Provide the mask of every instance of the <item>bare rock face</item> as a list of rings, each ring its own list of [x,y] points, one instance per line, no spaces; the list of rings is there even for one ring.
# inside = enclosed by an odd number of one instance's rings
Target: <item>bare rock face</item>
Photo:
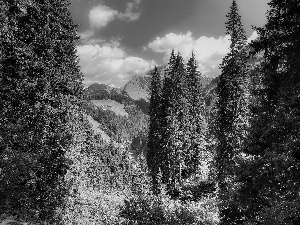
[[[151,75],[154,70],[155,69],[151,70],[146,74],[140,75],[136,75],[124,86],[123,91],[130,97],[134,100],[138,101],[143,100],[147,102],[149,102],[150,98],[150,93],[151,79],[152,79]],[[161,66],[157,67],[158,71],[160,74],[162,79],[163,79],[166,67],[166,65]]]
[[[149,94],[151,82],[151,76],[147,75],[136,75],[125,85],[123,90],[134,100],[145,99],[143,100],[149,101]]]

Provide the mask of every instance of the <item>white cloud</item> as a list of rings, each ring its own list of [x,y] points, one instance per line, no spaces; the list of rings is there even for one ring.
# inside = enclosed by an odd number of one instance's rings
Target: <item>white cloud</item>
[[[155,64],[155,62],[142,59],[143,58],[129,56],[122,48],[115,46],[111,46],[110,44],[102,46],[89,44],[91,45],[82,45],[77,47],[77,52],[79,56],[80,60],[79,64],[84,75],[84,81],[85,85],[89,85],[96,82],[99,83],[103,83],[120,87],[126,84],[130,79],[130,78],[136,74],[143,74],[149,71]]]
[[[216,38],[203,36],[197,39],[193,37],[191,32],[187,32],[186,34],[180,34],[170,33],[162,37],[158,37],[152,42],[148,44],[148,48],[155,52],[164,53],[164,61],[167,62],[169,58],[170,54],[172,50],[179,51],[185,60],[188,60],[193,50],[199,65],[199,67],[202,73],[204,73],[207,75],[216,76],[218,71],[218,65],[221,61],[222,57],[228,53],[230,44],[229,36],[222,37]]]
[[[173,48],[177,50],[180,50],[181,54],[185,54],[187,49],[190,51],[192,47],[194,40],[191,32],[186,33],[188,34],[180,34],[170,33],[161,38],[162,37],[157,37],[153,42],[149,43],[148,47],[154,51],[156,52],[165,53],[171,51]]]
[[[89,15],[89,19],[90,29],[85,31],[86,32],[78,33],[82,41],[86,43],[89,38],[92,38],[95,33],[95,31],[100,30],[105,27],[111,22],[117,19],[130,22],[139,19],[141,12],[139,8],[139,4],[141,3],[141,0],[132,0],[134,1],[126,3],[126,8],[124,12],[120,12],[107,6],[102,4],[92,8],[90,11]]]
[[[94,36],[97,30],[100,30],[106,26],[112,21],[117,19],[130,22],[138,19],[141,14],[139,7],[138,7],[142,0],[131,0],[126,4],[126,8],[123,13],[102,4],[91,9],[89,16],[90,29],[84,32],[79,34],[81,37],[82,45],[76,47],[80,59],[79,64],[83,73],[85,78],[84,81],[85,85],[89,85],[92,83],[103,83],[119,87],[125,85],[131,77],[137,74],[143,74],[149,71],[156,63],[152,60],[145,60],[141,58],[128,55],[121,46],[122,37],[119,36],[110,38],[110,41],[106,41],[100,38],[95,38]]]
[[[111,37],[110,38],[109,42],[106,42],[104,39],[100,38],[89,38],[83,39],[81,40],[84,45],[93,44],[105,44],[105,46],[118,47],[121,45],[121,41],[123,38],[122,36],[118,36],[114,37],[115,36]],[[81,35],[83,34],[78,34]],[[85,35],[84,33],[83,35]]]
[[[82,40],[86,40],[94,35],[94,31],[92,30],[87,30],[87,31],[80,33],[78,33],[78,34]]]
[[[172,49],[179,51],[185,60],[188,60],[190,56],[192,51],[194,51],[195,56],[199,64],[199,67],[202,73],[206,74],[208,76],[215,76],[219,75],[220,71],[218,66],[221,62],[222,58],[229,52],[230,42],[230,36],[227,35],[223,37],[222,36],[218,38],[202,36],[197,39],[193,37],[191,32],[187,32],[186,34],[179,34],[171,33],[167,34],[163,37],[158,37],[153,41],[149,43],[145,49],[150,49],[155,52],[162,53],[164,54],[164,61],[168,62]],[[257,33],[253,32],[248,41],[255,39],[257,37]]]
[[[91,31],[100,29],[106,26],[107,24],[115,19],[119,13],[118,11],[110,8],[110,7],[104,5],[100,5],[96,7],[95,7],[90,10],[89,17],[90,27]]]

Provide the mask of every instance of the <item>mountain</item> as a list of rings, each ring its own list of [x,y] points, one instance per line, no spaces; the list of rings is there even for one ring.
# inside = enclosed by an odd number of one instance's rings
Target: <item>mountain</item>
[[[138,144],[140,141],[144,143],[148,127],[148,117],[147,112],[149,103],[145,102],[144,99],[133,100],[124,89],[111,87],[104,84],[97,84],[95,83],[85,89],[85,96],[86,100],[83,106],[87,115],[89,115],[89,120],[94,130],[98,131],[100,138],[107,140],[106,134],[112,142],[125,143],[129,143],[135,155],[140,147]],[[130,85],[129,83],[128,87],[132,88],[136,85]],[[142,87],[146,89],[146,84]],[[147,104],[143,106],[143,101]],[[103,132],[99,132],[100,129]]]
[[[145,74],[140,75],[136,75],[124,86],[123,91],[129,96],[133,99],[137,101],[143,99],[147,102],[149,102],[150,98],[151,75],[154,70],[155,69],[153,69],[151,70]],[[161,76],[161,78],[163,78],[165,73],[166,65],[162,65],[164,66],[158,66],[157,69]]]
[[[141,74],[133,76],[131,80],[122,88],[114,88],[104,84],[98,84],[96,83],[89,86],[85,91],[86,99],[89,100],[102,100],[94,102],[97,106],[101,106],[104,108],[117,112],[113,106],[116,106],[116,102],[121,104],[125,102],[133,102],[139,106],[144,113],[148,114],[148,110],[150,98],[151,75],[154,69],[145,74]],[[213,78],[202,76],[201,84],[205,87],[207,85],[213,80]],[[160,74],[162,79],[164,78],[165,72],[167,65],[157,67],[158,71]],[[108,102],[113,99],[115,102]],[[106,99],[108,101],[102,101]]]
[[[149,102],[150,98],[150,97],[151,75],[154,70],[155,69],[151,70],[146,74],[140,75],[136,75],[124,86],[123,90],[128,96],[137,101],[143,99],[147,102]],[[204,75],[203,74],[201,82],[202,86],[205,86],[210,83],[213,79]],[[157,67],[159,74],[160,72],[161,79],[163,79],[165,74],[165,71],[167,67],[167,65],[162,65],[164,66],[159,66]]]
[[[120,88],[115,88],[105,84],[101,84],[95,83],[86,88],[85,91],[85,98],[88,100],[100,100],[107,99],[114,100],[117,102],[121,103],[123,102],[133,100]]]
[[[85,95],[87,100],[95,106],[99,107],[103,110],[107,110],[112,112],[120,116],[129,116],[125,109],[125,104],[136,105],[144,114],[148,115],[149,113],[150,92],[151,82],[151,75],[155,69],[151,69],[148,73],[133,76],[131,80],[122,88],[116,88],[103,84],[99,84],[95,83],[91,85],[85,89]],[[211,95],[209,90],[215,86],[214,79],[203,75],[201,82],[204,88],[205,96],[207,95],[206,100],[207,104],[211,102],[211,99],[215,97],[213,94]],[[157,66],[158,71],[160,74],[162,81],[164,77],[167,65]]]
[[[125,105],[114,100],[108,99],[105,99],[101,100],[90,100],[92,104],[98,107],[100,107],[104,110],[108,110],[112,111],[117,115],[124,116],[128,117],[128,114],[125,109]]]
[[[141,108],[144,113],[148,114],[149,112],[150,93],[151,81],[151,75],[154,70],[155,69],[151,69],[148,73],[140,75],[136,75],[124,86],[123,91],[125,93],[132,99],[134,100],[137,105]],[[213,79],[204,75],[202,75],[201,83],[203,87],[204,87],[210,83]],[[161,65],[163,66],[158,66],[157,68],[162,80],[163,80],[167,66],[168,65]]]
[[[134,100],[137,100],[144,99],[148,101],[149,99],[149,95],[151,80],[151,76],[147,74],[143,75],[136,75],[125,85],[123,90]]]

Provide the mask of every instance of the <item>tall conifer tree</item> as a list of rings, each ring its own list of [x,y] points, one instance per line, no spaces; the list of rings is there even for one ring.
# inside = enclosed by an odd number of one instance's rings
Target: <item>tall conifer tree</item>
[[[163,156],[162,168],[163,181],[167,184],[168,192],[172,195],[180,188],[181,178],[181,171],[184,162],[183,141],[183,126],[181,119],[184,115],[182,102],[184,102],[183,80],[185,71],[183,60],[180,54],[176,56],[173,51],[172,51],[168,67],[166,73],[163,86],[162,97],[162,138],[161,140]]]
[[[167,184],[167,188],[170,195],[175,196],[179,194],[182,186],[182,180],[192,174],[195,170],[199,163],[199,159],[201,144],[201,139],[204,135],[202,128],[204,122],[202,117],[203,109],[203,100],[201,96],[200,74],[197,70],[197,65],[194,54],[187,65],[187,73],[182,57],[179,52],[176,56],[172,50],[167,70],[166,68],[163,84],[161,91],[161,96],[158,97],[157,94],[152,92],[151,103],[156,99],[160,99],[160,103],[156,104],[151,104],[150,111],[151,123],[149,137],[153,137],[153,132],[152,127],[156,127],[159,138],[158,145],[159,152],[150,148],[148,156],[148,164],[154,166],[152,171],[157,175],[158,171],[162,171],[162,179],[163,183]],[[159,80],[155,78],[152,82],[153,87],[158,87]],[[153,140],[149,140],[149,148],[154,146]],[[151,113],[152,109],[156,110]],[[157,73],[157,78],[160,76]],[[154,108],[159,105],[159,108]],[[156,115],[158,119],[155,120]]]
[[[244,187],[241,191],[241,200],[243,204],[247,206],[247,215],[249,222],[254,222],[264,224],[300,224],[300,213],[299,201],[300,175],[300,140],[299,136],[300,132],[300,99],[299,95],[300,85],[300,81],[299,77],[300,67],[299,53],[300,47],[300,30],[299,25],[300,11],[300,1],[286,1],[273,0],[269,3],[268,22],[264,27],[258,29],[259,40],[253,44],[257,51],[264,51],[265,62],[260,66],[263,73],[263,82],[258,91],[260,101],[254,111],[254,118],[252,122],[248,152],[255,160],[247,161],[244,167],[252,168],[250,171],[245,169],[241,175],[241,179]]]
[[[169,178],[171,173],[171,162],[170,155],[166,149],[166,145],[167,139],[169,133],[167,129],[168,123],[168,117],[172,109],[171,101],[172,93],[172,74],[174,73],[175,69],[176,57],[174,51],[175,50],[172,50],[168,64],[165,73],[162,90],[161,107],[161,138],[162,160],[160,165],[162,174],[162,181],[167,184],[169,182]]]
[[[9,202],[8,208],[15,210],[22,210],[28,215],[38,216],[39,219],[52,221],[55,217],[55,212],[58,207],[62,207],[66,191],[62,184],[69,164],[65,156],[66,151],[72,146],[72,133],[70,128],[72,112],[79,107],[83,91],[82,75],[79,71],[75,42],[78,38],[69,10],[69,0],[47,0],[43,1],[31,0],[10,1],[5,0],[1,2],[0,61],[0,150],[1,157],[0,165],[2,173],[0,177],[1,202]]]
[[[198,167],[200,163],[201,149],[205,148],[204,147],[205,124],[204,117],[204,99],[201,92],[202,87],[201,82],[201,74],[197,69],[198,65],[193,52],[187,64],[186,73],[186,81],[187,91],[186,95],[187,105],[188,111],[186,115],[187,125],[184,133],[190,137],[187,138],[191,141],[186,145],[186,156],[185,160],[186,168],[186,176],[188,176],[195,172]]]
[[[230,35],[231,40],[230,51],[224,58],[220,67],[222,71],[217,87],[217,112],[214,129],[215,135],[217,141],[215,162],[217,171],[217,179],[219,187],[220,209],[221,224],[232,224],[230,208],[228,207],[229,195],[228,191],[230,187],[228,182],[232,182],[235,175],[234,172],[234,156],[238,154],[237,150],[239,149],[237,140],[239,139],[237,135],[236,122],[241,108],[240,103],[240,99],[243,98],[243,86],[246,73],[246,55],[245,51],[246,37],[238,10],[237,4],[235,0],[233,0],[226,24],[226,34]]]
[[[152,73],[151,90],[151,94],[149,110],[150,119],[148,139],[148,147],[147,162],[152,174],[152,178],[155,192],[157,191],[157,186],[159,181],[157,181],[157,176],[159,172],[159,168],[161,163],[161,144],[160,146],[161,140],[161,94],[162,90],[160,74],[156,66]]]
[[[177,191],[180,191],[182,184],[182,174],[183,168],[186,168],[185,161],[186,156],[187,158],[186,151],[187,147],[190,142],[190,137],[187,127],[189,126],[188,113],[189,109],[187,100],[188,88],[186,80],[187,76],[186,75],[186,71],[182,56],[178,53],[176,60],[176,70],[173,77],[174,81],[175,94],[173,98],[174,103],[173,104],[174,111],[178,125],[176,133],[175,151],[175,155],[174,162],[177,162],[174,166],[174,178]]]

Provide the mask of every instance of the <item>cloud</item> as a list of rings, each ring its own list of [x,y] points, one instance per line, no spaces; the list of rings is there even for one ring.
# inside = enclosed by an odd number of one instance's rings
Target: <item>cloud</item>
[[[123,13],[119,13],[118,18],[122,20],[129,21],[134,21],[140,18],[141,13],[138,6],[140,4],[141,0],[135,0],[132,2],[128,2],[126,6],[125,12]]]
[[[78,34],[83,42],[87,42],[87,40],[93,36],[95,32],[92,30],[88,30],[84,32],[79,32]]]
[[[90,10],[89,17],[90,29],[78,34],[81,36],[81,45],[77,46],[77,52],[80,60],[79,64],[84,75],[84,82],[86,86],[96,82],[119,87],[125,85],[131,77],[137,74],[142,74],[148,72],[156,63],[152,60],[145,60],[141,58],[128,55],[125,50],[121,46],[121,42],[124,37],[119,36],[110,38],[110,42],[100,38],[95,38],[96,32],[104,28],[111,22],[118,19],[119,20],[130,22],[138,19],[141,14],[139,7],[141,0],[131,0],[126,5],[125,12],[120,12],[103,4],[98,5]]]
[[[119,47],[121,45],[121,41],[122,41],[124,37],[120,35],[116,36],[114,36],[110,37],[110,39],[108,43],[105,39],[99,38],[90,38],[82,39],[82,44],[86,45],[91,44],[105,44],[105,46]],[[83,35],[83,37],[88,36],[84,32],[83,34],[79,34],[79,35]]]
[[[141,3],[141,0],[132,0],[134,1],[126,3],[126,8],[124,12],[120,12],[107,6],[103,4],[101,4],[91,9],[89,15],[89,19],[90,29],[84,32],[78,34],[85,43],[87,39],[92,38],[95,33],[95,31],[100,30],[105,27],[111,22],[117,19],[124,21],[130,22],[139,19],[141,12],[139,8],[139,4]]]
[[[98,30],[104,27],[110,22],[114,20],[118,16],[119,12],[116,10],[110,8],[110,7],[104,5],[100,5],[96,7],[95,7],[90,10],[89,16],[90,30]]]
[[[171,33],[167,34],[163,37],[157,37],[155,40],[148,44],[147,48],[155,52],[164,53],[164,61],[167,62],[169,58],[170,54],[172,50],[179,51],[185,60],[188,60],[192,52],[193,51],[199,64],[199,67],[202,73],[211,76],[216,76],[218,72],[218,65],[221,61],[222,57],[226,55],[229,51],[230,41],[228,36],[216,38],[203,36],[197,39],[193,37],[191,32],[187,32],[186,34],[179,34]]]
[[[191,32],[187,32],[186,34],[180,33],[181,34],[169,33],[162,37],[156,37],[156,39],[148,44],[144,49],[150,49],[155,52],[162,53],[164,54],[164,63],[168,62],[172,49],[179,52],[187,62],[190,56],[192,51],[193,51],[198,62],[200,71],[208,76],[214,77],[220,74],[220,71],[218,67],[221,62],[222,58],[229,52],[230,42],[230,35],[222,36],[218,38],[202,36],[197,39],[193,37]],[[248,40],[249,42],[257,37],[257,33],[254,31]]]
[[[84,83],[86,86],[95,83],[102,83],[115,86],[120,87],[124,85],[136,74],[144,74],[150,70],[156,63],[152,60],[145,60],[141,58],[137,57],[129,56],[122,48],[108,44],[101,46],[88,44],[90,45],[82,45],[77,47],[77,52],[80,59],[79,64],[84,75]]]

